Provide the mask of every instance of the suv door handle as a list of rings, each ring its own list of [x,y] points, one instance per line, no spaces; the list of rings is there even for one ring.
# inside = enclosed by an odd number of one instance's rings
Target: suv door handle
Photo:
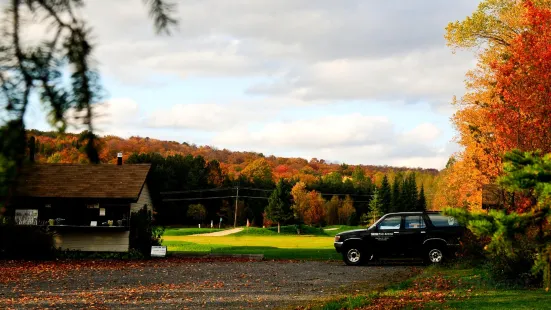
[[[427,232],[425,231],[421,231],[422,234],[423,232],[423,234]]]
[[[399,234],[399,232],[394,232],[394,234]]]

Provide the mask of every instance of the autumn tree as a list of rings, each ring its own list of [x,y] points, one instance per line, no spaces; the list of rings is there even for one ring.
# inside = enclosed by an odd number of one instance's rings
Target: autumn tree
[[[313,225],[313,226],[317,225],[321,226],[325,218],[325,213],[324,204],[325,202],[320,193],[311,190],[308,194],[309,206],[305,213],[304,222],[309,225]]]
[[[346,194],[346,196],[340,207],[338,211],[339,219],[339,223],[342,224],[350,224],[354,214],[355,214],[354,203],[350,196]]]
[[[258,183],[272,183],[272,168],[268,161],[264,158],[260,158],[255,160],[245,167],[241,173],[243,175],[247,177],[251,181]]]
[[[306,185],[302,182],[298,182],[292,187],[291,194],[293,198],[294,203],[291,207],[294,213],[294,217],[300,222],[304,222],[306,213],[310,205],[310,198],[306,189]]]
[[[333,225],[338,224],[339,220],[339,210],[341,203],[341,201],[338,196],[334,195],[333,195],[331,199],[325,203],[325,220],[328,225]]]
[[[275,189],[271,194],[268,201],[268,205],[265,210],[265,216],[270,220],[277,223],[278,227],[278,233],[280,233],[280,226],[282,222],[286,222],[293,217],[290,200],[291,196],[290,192],[291,189],[288,183],[280,179],[277,184]]]
[[[544,146],[541,142],[549,138],[545,133],[541,140],[531,139],[531,133],[544,132],[547,123],[543,122],[535,128],[530,120],[543,110],[519,110],[521,102],[513,102],[507,93],[513,90],[512,83],[508,89],[504,89],[506,79],[500,79],[496,69],[501,65],[512,67],[512,62],[508,60],[519,41],[519,36],[532,31],[533,25],[530,21],[529,7],[548,9],[551,5],[549,0],[526,1],[508,0],[485,0],[480,3],[477,10],[470,16],[463,20],[450,23],[447,28],[446,38],[450,46],[455,49],[477,49],[478,66],[467,74],[467,93],[459,100],[454,101],[458,110],[451,119],[458,133],[457,142],[465,148],[457,155],[457,161],[446,171],[445,178],[437,192],[439,196],[434,198],[454,206],[480,210],[482,202],[482,187],[486,184],[493,183],[502,171],[502,155],[513,148],[528,150]],[[535,89],[526,84],[526,94]],[[516,81],[517,90],[524,90]],[[515,73],[522,75],[523,71],[519,68]]]

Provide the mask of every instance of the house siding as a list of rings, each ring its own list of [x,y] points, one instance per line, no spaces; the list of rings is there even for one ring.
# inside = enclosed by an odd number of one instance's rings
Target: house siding
[[[149,189],[146,183],[144,186],[141,192],[137,202],[131,204],[131,212],[137,212],[146,204],[147,204],[147,208],[149,211],[153,211],[153,208],[152,201]]]
[[[129,249],[129,241],[130,231],[102,232],[76,232],[57,232],[55,239],[56,247],[66,250],[75,250],[101,252],[127,252]]]

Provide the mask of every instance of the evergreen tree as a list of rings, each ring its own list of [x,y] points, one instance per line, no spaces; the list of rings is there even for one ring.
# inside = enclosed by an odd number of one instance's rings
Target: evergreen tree
[[[415,173],[413,172],[408,175],[408,176],[406,180],[406,183],[404,187],[405,196],[404,207],[403,211],[414,211],[417,209],[418,199],[418,194],[416,182],[415,177]]]
[[[383,215],[387,213],[391,212],[392,194],[390,184],[386,175],[383,178],[382,182],[381,187],[378,193],[381,201],[381,211]],[[375,190],[377,189],[375,185]]]
[[[373,196],[369,204],[370,211],[369,216],[371,219],[373,224],[375,222],[383,215],[381,211],[382,207],[382,203],[379,194],[378,190],[374,190]]]
[[[276,186],[276,187],[270,196],[268,205],[265,211],[267,218],[274,222],[278,222],[278,233],[280,233],[280,229],[281,223],[285,222],[292,218],[293,214],[290,207],[290,191],[288,187],[282,179],[280,179]]]
[[[519,194],[519,198],[524,197],[527,205],[514,211],[496,210],[471,212],[458,208],[449,208],[445,210],[445,214],[452,215],[469,228],[476,236],[484,238],[489,241],[485,248],[490,255],[490,259],[497,257],[500,261],[506,258],[510,263],[506,268],[515,271],[513,276],[518,278],[518,274],[525,271],[517,269],[523,265],[517,263],[528,257],[533,258],[532,272],[543,277],[543,283],[547,292],[551,287],[551,187],[551,154],[542,156],[540,152],[525,152],[514,150],[505,155],[504,174],[500,179],[500,184],[512,193]]]
[[[403,187],[401,174],[396,174],[393,183],[392,187],[391,204],[391,211],[389,212],[398,212],[402,211],[402,203],[403,199],[402,194],[402,188],[400,187]]]
[[[417,211],[425,211],[427,210],[426,199],[424,191],[424,186],[425,185],[421,184],[421,188],[419,192],[419,196],[417,202]]]

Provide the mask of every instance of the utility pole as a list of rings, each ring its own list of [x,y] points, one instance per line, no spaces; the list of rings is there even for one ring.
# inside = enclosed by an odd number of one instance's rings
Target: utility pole
[[[239,185],[237,185],[236,190],[237,188],[236,195],[235,205],[234,220],[234,228],[236,227],[237,221],[237,214],[238,206],[239,190]]]

